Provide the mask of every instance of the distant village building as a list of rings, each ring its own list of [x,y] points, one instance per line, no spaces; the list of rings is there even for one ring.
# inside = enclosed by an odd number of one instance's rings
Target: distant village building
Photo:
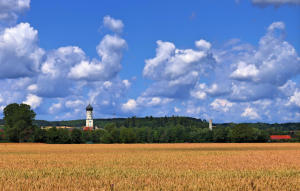
[[[290,140],[291,138],[291,136],[289,135],[270,135],[270,140],[276,140],[280,141],[281,140]]]
[[[55,128],[60,129],[71,129],[69,130],[74,129],[74,127],[66,126],[55,126]],[[46,130],[48,130],[54,127],[52,126],[42,126],[39,128]]]
[[[87,131],[88,130],[92,130],[94,129],[93,122],[93,107],[89,104],[86,108],[86,125],[83,130]]]
[[[209,130],[211,130],[212,131],[214,127],[215,127],[217,126],[213,126],[212,123],[212,119],[210,119],[209,122]]]

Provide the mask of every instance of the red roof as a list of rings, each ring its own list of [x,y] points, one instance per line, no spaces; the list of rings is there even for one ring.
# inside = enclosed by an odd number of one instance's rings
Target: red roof
[[[291,139],[291,136],[289,135],[271,135],[270,138],[272,140],[276,140],[287,139]]]
[[[92,131],[93,129],[93,127],[84,127],[83,130],[86,131]]]

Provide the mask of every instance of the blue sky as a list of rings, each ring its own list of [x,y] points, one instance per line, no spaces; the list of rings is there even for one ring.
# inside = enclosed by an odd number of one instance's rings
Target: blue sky
[[[142,116],[169,116],[173,115],[188,116],[205,119],[212,119],[217,122],[291,122],[300,121],[300,0],[274,0],[178,1],[102,1],[92,0],[88,1],[54,0],[50,1],[24,0],[0,0],[0,113],[7,104],[14,102],[30,104],[37,114],[37,119],[58,120],[85,118],[85,107],[89,102],[93,105],[95,118]]]

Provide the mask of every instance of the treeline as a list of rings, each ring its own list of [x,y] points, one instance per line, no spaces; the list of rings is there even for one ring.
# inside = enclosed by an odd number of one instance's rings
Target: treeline
[[[52,128],[48,130],[44,130],[35,125],[31,126],[22,131],[24,125],[17,123],[10,128],[0,132],[0,141],[23,142],[31,142],[56,143],[66,144],[71,143],[179,143],[188,142],[193,143],[197,142],[201,143],[210,142],[268,142],[270,135],[288,134],[292,136],[292,141],[300,141],[300,125],[293,123],[286,125],[284,124],[272,125],[261,123],[239,124],[230,123],[224,124],[214,124],[218,126],[211,131],[208,128],[208,123],[204,120],[186,117],[174,117],[160,117],[156,118],[152,117],[140,118],[135,117],[123,119],[116,119],[96,120],[95,124],[100,128],[94,131],[83,131],[81,127],[70,129],[62,129]],[[62,126],[67,124],[57,124],[57,126]]]
[[[84,126],[84,120],[65,121],[57,122],[51,122],[34,120],[35,114],[29,105],[13,103],[4,108],[4,128],[0,126],[0,141],[19,142],[32,142],[55,143],[162,143],[203,142],[268,142],[270,135],[291,135],[293,141],[300,141],[300,123],[276,124],[255,123],[247,124],[236,124],[232,123],[222,124],[213,124],[218,126],[212,130],[209,130],[207,121],[188,117],[180,117],[176,116],[168,117],[151,117],[139,118],[135,117],[129,118],[103,119],[98,119],[94,121],[95,125],[99,129],[92,131],[83,131],[81,126]],[[40,126],[72,126],[75,128],[69,129],[58,129],[54,127],[47,130],[41,129]]]
[[[102,119],[94,119],[94,125],[100,128],[104,128],[108,124],[113,123],[119,128],[123,126],[129,128],[134,128],[149,127],[153,128],[160,127],[173,127],[177,125],[182,125],[186,127],[191,127],[191,126],[195,127],[202,128],[208,127],[208,122],[205,120],[197,119],[189,117],[181,117],[177,116],[165,117],[156,117],[148,116],[150,117],[137,118],[139,117],[124,118]],[[276,123],[272,124],[264,123],[244,123],[250,127],[256,128],[261,130],[265,130],[275,135],[280,134],[286,134],[292,131],[300,131],[300,123],[282,123],[280,124]],[[33,120],[33,125],[38,127],[45,126],[51,126],[53,127],[58,126],[81,127],[85,126],[85,120],[80,120],[58,121]],[[233,127],[239,124],[235,123],[223,123],[219,124],[213,124],[219,127],[225,128],[228,127]],[[4,120],[0,120],[0,128],[5,124]]]
[[[190,126],[197,127],[201,128],[208,127],[208,121],[189,117],[172,116],[168,117],[159,117],[145,116],[147,117],[140,118],[136,117],[126,118],[99,119],[94,119],[94,125],[100,128],[104,128],[106,124],[115,123],[116,127],[120,127],[123,126],[128,128],[143,127],[149,127],[153,128],[158,127],[169,127],[176,126],[177,124],[185,126],[185,127]],[[288,133],[289,131],[293,131],[300,130],[300,123],[276,123],[272,124],[264,123],[246,123],[248,126],[260,129],[261,130],[266,130],[271,131],[276,134]],[[62,126],[79,127],[83,127],[85,124],[85,120],[80,120],[58,121],[33,120],[33,124],[39,127],[42,126]],[[219,127],[233,127],[239,124],[233,123],[223,123],[219,124],[213,124]],[[0,124],[1,126],[1,119]]]
[[[32,137],[27,141],[34,142],[40,142],[54,144],[86,143],[160,143],[182,143],[186,142],[193,143],[207,143],[211,142],[220,143],[237,142],[235,143],[250,142],[269,142],[269,135],[272,134],[269,130],[262,130],[250,126],[246,124],[239,124],[232,127],[215,127],[212,132],[206,127],[187,127],[179,124],[173,127],[158,127],[154,128],[148,127],[124,127],[126,126],[117,127],[115,123],[107,123],[103,129],[99,129],[92,131],[85,131],[76,128],[72,129],[57,129],[56,127],[46,130],[36,128],[32,133]],[[292,135],[293,139],[289,141],[300,141],[300,134],[296,131],[297,134]]]

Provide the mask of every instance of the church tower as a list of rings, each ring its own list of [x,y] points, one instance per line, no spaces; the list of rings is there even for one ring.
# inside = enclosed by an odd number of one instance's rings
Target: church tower
[[[89,129],[93,129],[93,107],[89,104],[86,108],[86,127],[91,128]]]

